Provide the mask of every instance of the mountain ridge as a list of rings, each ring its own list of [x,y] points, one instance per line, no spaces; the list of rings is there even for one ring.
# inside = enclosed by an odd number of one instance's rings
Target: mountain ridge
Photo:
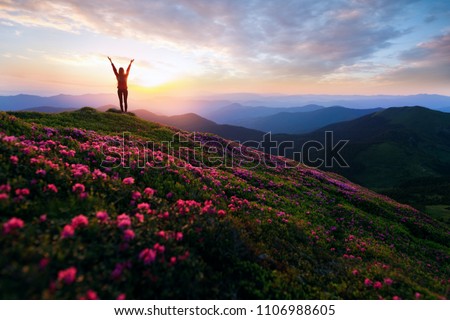
[[[277,113],[266,117],[262,117],[238,121],[237,124],[240,125],[258,130],[277,134],[281,133],[294,134],[308,133],[332,123],[342,122],[358,118],[362,116],[382,110],[380,108],[372,109],[352,109],[339,106],[333,106],[312,111],[285,113],[287,112]]]
[[[335,140],[349,140],[349,144],[344,150],[344,156],[349,159],[350,168],[344,169],[337,168],[337,171],[351,179],[366,186],[374,188],[383,188],[392,187],[405,181],[409,178],[415,178],[427,176],[442,176],[450,174],[450,170],[446,169],[450,163],[450,114],[437,111],[422,107],[399,107],[390,108],[352,120],[329,125],[314,132],[297,137],[300,143],[310,140],[324,141],[324,131],[332,131]],[[277,138],[282,140],[283,136]]]

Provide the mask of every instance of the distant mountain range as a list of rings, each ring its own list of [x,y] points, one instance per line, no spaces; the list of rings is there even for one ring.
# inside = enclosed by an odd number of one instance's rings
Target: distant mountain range
[[[118,102],[117,94],[96,94],[74,95],[64,95],[62,94],[48,97],[44,97],[35,95],[20,94],[12,96],[0,96],[0,110],[9,111],[15,111],[24,110],[32,108],[49,107],[71,109],[78,109],[86,106],[90,106],[96,108]],[[131,94],[128,102],[131,109],[135,110],[144,108],[150,111],[170,115],[184,114],[188,111],[200,114],[204,111],[207,112],[221,108],[232,103],[231,101],[223,100],[214,100],[188,99],[160,97],[150,97],[144,100],[135,99]]]
[[[178,98],[158,96],[142,96],[138,97],[131,92],[129,99],[131,109],[145,109],[159,114],[172,115],[182,114],[188,112],[193,112],[214,121],[221,123],[226,123],[222,118],[212,115],[217,111],[229,105],[238,104],[249,107],[262,107],[261,114],[254,113],[259,109],[253,109],[253,117],[259,117],[271,115],[266,113],[267,108],[293,108],[289,110],[278,110],[278,112],[299,112],[303,106],[314,105],[326,107],[335,106],[342,106],[356,109],[379,108],[385,108],[397,106],[419,105],[433,109],[450,108],[450,96],[424,94],[404,96],[386,95],[361,96],[353,95],[266,95],[242,93],[236,94],[203,96],[196,98]],[[113,103],[117,104],[117,97],[115,93],[109,94],[99,94],[69,95],[63,94],[47,97],[23,94],[11,96],[0,96],[0,110],[19,110],[44,106],[63,108],[80,108],[86,106],[98,107]]]
[[[371,109],[353,109],[336,106],[324,108],[325,107],[320,107],[313,111],[305,112],[286,112],[278,113],[268,116],[263,117],[242,119],[233,123],[234,124],[266,132],[279,133],[289,133],[293,134],[306,133],[310,132],[330,124],[355,119],[365,115],[373,113],[381,110],[381,108]]]
[[[257,118],[271,116],[282,112],[287,113],[297,113],[308,112],[323,109],[323,106],[315,105],[312,104],[299,107],[280,108],[260,106],[244,106],[238,103],[233,103],[217,110],[214,110],[208,113],[204,114],[205,117],[212,120],[222,124],[233,124],[244,123],[248,120]]]
[[[215,99],[221,99],[228,100],[245,105],[252,106],[281,107],[288,107],[312,104],[320,105],[326,107],[339,105],[349,108],[385,108],[401,106],[410,106],[419,105],[434,109],[446,107],[450,107],[450,96],[431,94],[401,95],[308,95],[259,95],[242,93],[240,94],[216,95],[209,97],[210,100]]]

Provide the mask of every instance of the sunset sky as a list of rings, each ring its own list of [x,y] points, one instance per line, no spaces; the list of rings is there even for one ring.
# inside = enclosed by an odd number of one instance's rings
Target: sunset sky
[[[130,59],[135,58],[129,80],[130,89],[138,93],[188,95],[239,92],[305,94],[400,94],[433,93],[450,95],[450,0],[384,0],[324,1],[237,0],[85,1],[70,0],[64,1],[24,1],[0,0],[0,95],[23,93],[46,95],[58,94],[109,93],[115,90],[115,79],[106,56],[111,56],[116,65],[126,67]]]

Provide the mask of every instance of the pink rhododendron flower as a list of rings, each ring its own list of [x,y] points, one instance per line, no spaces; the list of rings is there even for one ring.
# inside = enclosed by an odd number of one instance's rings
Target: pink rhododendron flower
[[[47,215],[45,214],[41,214],[39,218],[40,222],[45,222],[47,219]]]
[[[398,296],[393,296],[393,300],[400,300],[402,299]]]
[[[164,218],[165,219],[169,218],[169,211],[168,213],[167,211],[163,213],[158,215],[159,218]]]
[[[96,292],[92,290],[88,290],[86,293],[86,299],[89,300],[98,300],[99,298]]]
[[[130,218],[127,214],[123,213],[117,217],[117,226],[122,229],[127,228],[131,226],[131,222]]]
[[[69,150],[61,149],[63,150],[59,150],[60,154],[67,157],[74,157],[76,153],[75,150]]]
[[[120,294],[119,294],[116,299],[117,300],[125,300],[126,298],[126,294],[122,294],[124,293]]]
[[[204,207],[202,209],[202,214],[214,214],[216,211],[215,207],[213,205],[211,200],[206,200],[204,203]]]
[[[369,279],[367,277],[364,281],[365,286],[370,287],[368,286],[372,286],[373,282]]]
[[[420,299],[422,295],[418,292],[415,293],[415,298],[418,299]]]
[[[226,215],[226,211],[224,210],[218,210],[217,212],[218,216],[225,216]]]
[[[108,174],[104,173],[98,169],[95,169],[92,174],[92,176],[94,180],[97,179],[105,180],[107,179],[107,175]]]
[[[30,194],[30,193],[29,189],[25,188],[21,189],[17,189],[15,190],[15,194],[18,196],[26,196]]]
[[[88,197],[88,193],[87,192],[83,192],[79,194],[79,198],[82,199],[84,199]]]
[[[50,261],[50,259],[46,257],[45,257],[41,259],[39,263],[40,270],[41,269],[45,269],[48,264]]]
[[[0,185],[0,192],[2,192],[9,193],[11,190],[11,186],[8,184],[2,184],[4,185]]]
[[[115,269],[112,271],[111,276],[113,279],[117,279],[120,278],[123,268],[117,265],[116,265]]]
[[[85,191],[85,187],[84,185],[80,183],[76,183],[72,188],[72,191],[75,193],[83,193]]]
[[[157,236],[164,238],[166,238],[166,234],[165,231],[161,230],[162,231],[157,232]]]
[[[70,284],[74,282],[76,277],[77,269],[74,267],[70,267],[70,268],[63,270],[59,271],[58,276],[58,281],[64,282],[66,284]]]
[[[116,264],[114,269],[111,274],[111,277],[114,279],[119,279],[125,269],[127,268],[131,268],[131,264],[128,260],[127,262],[118,263]]]
[[[130,241],[135,238],[135,233],[134,231],[130,229],[125,229],[127,230],[124,230],[123,234],[125,241]]]
[[[58,191],[57,187],[53,184],[49,184],[43,189],[46,191],[50,191],[54,193],[58,193]]]
[[[181,232],[177,232],[175,237],[176,241],[181,241],[183,238],[183,233]]]
[[[140,223],[143,223],[144,221],[144,215],[139,213],[136,213],[135,216]]]
[[[163,245],[159,245],[161,244],[157,243],[154,245],[154,249],[159,253],[164,253],[165,250],[165,246]]]
[[[12,142],[13,142],[17,140],[17,137],[13,136],[4,136],[2,140],[5,142],[11,143]]]
[[[128,178],[124,178],[122,182],[122,183],[126,185],[130,185],[134,184],[135,180],[135,179],[131,177],[126,177]]]
[[[99,211],[96,213],[96,217],[99,221],[104,223],[105,222],[109,219],[109,217],[106,211]]]
[[[146,248],[147,249],[143,249],[139,255],[139,259],[143,261],[144,263],[145,264],[149,264],[155,261],[156,257],[156,251],[152,249]]]
[[[144,189],[144,194],[148,197],[150,197],[154,195],[156,191],[153,189],[148,187]]]
[[[356,276],[357,275],[359,274],[359,271],[356,269],[355,268],[352,272],[352,274]]]
[[[71,225],[65,225],[61,233],[61,238],[66,238],[73,237],[74,235],[75,230],[73,226]]]
[[[0,193],[0,201],[3,200],[7,200],[9,197],[10,196],[6,193]]]
[[[385,278],[384,281],[385,284],[389,286],[393,284],[393,280],[390,278]]]
[[[376,281],[373,286],[375,289],[381,289],[382,287],[382,283],[380,281]]]
[[[14,230],[19,229],[24,227],[24,221],[21,219],[14,217],[13,217],[3,224],[3,230],[5,234],[8,234]]]
[[[141,203],[137,205],[138,210],[142,211],[146,213],[149,213],[150,211],[150,205],[147,203]]]
[[[47,172],[45,171],[47,170],[42,169],[38,169],[36,172],[37,175],[45,176]]]
[[[137,200],[141,198],[142,196],[140,192],[136,191],[132,193],[132,198],[133,200]]]
[[[88,225],[88,219],[86,216],[82,215],[77,215],[79,216],[74,217],[71,222],[71,225],[76,229],[80,227],[84,227]]]
[[[191,252],[187,251],[182,255],[179,255],[177,259],[180,261],[184,261],[184,260],[188,259],[189,255],[190,257],[190,253]]]
[[[10,155],[10,161],[13,165],[17,165],[18,164],[18,160],[19,160],[17,156],[12,155],[11,157]]]

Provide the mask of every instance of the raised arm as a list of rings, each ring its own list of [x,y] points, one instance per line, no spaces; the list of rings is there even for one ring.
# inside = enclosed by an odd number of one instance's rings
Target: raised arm
[[[110,61],[114,72],[117,78],[118,74],[117,70],[110,57],[108,56],[109,61]]]
[[[130,62],[130,63],[127,69],[126,74],[128,77],[130,70],[131,66],[134,61],[134,60],[133,58]]]

